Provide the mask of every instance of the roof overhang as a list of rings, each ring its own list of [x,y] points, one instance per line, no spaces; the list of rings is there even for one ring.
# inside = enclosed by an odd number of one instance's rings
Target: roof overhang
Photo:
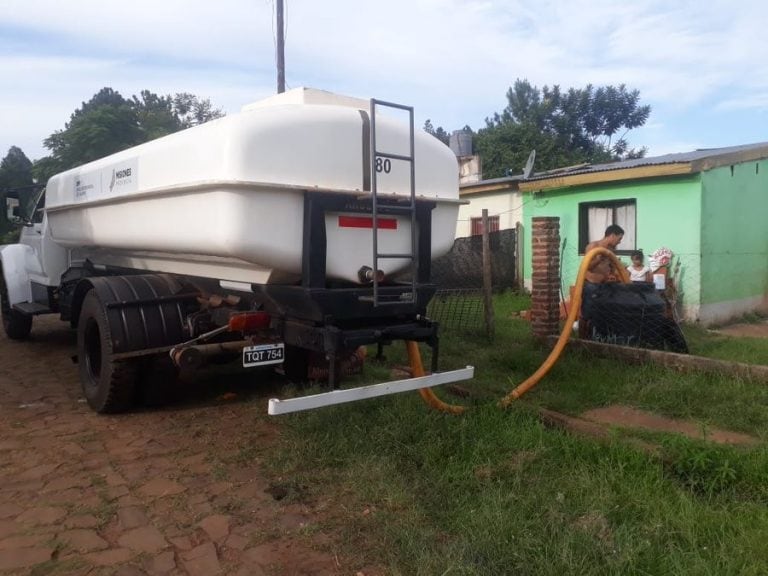
[[[729,153],[723,153],[685,162],[672,162],[661,164],[653,164],[624,168],[587,171],[576,173],[565,173],[519,182],[519,189],[523,192],[537,192],[553,189],[621,181],[670,176],[675,176],[699,173],[721,167],[761,160],[768,159],[768,147],[762,146],[749,149],[736,151]]]
[[[470,184],[460,187],[460,197],[486,193],[509,192],[513,192],[518,191],[520,182],[516,180],[515,181],[488,183],[479,182],[479,183]]]
[[[609,170],[597,172],[586,172],[578,174],[560,175],[547,178],[521,182],[519,186],[522,192],[536,192],[551,189],[629,180],[690,174],[700,170],[695,170],[691,162],[682,163],[651,165],[620,169]]]
[[[715,168],[753,161],[764,160],[768,158],[768,147],[760,147],[751,149],[732,152],[733,153],[722,154],[705,158],[691,162],[693,172],[700,172],[710,170]]]

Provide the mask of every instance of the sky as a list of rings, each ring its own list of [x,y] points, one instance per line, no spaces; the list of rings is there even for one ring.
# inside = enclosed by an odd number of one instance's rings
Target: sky
[[[288,88],[307,86],[364,98],[374,97],[413,106],[419,126],[427,119],[449,131],[469,125],[475,130],[484,126],[486,118],[506,107],[506,90],[520,77],[538,86],[558,84],[561,88],[623,84],[640,91],[642,104],[651,104],[652,112],[646,125],[627,134],[631,146],[646,146],[650,155],[768,141],[768,1],[748,0],[737,3],[720,0],[506,0],[286,0],[286,81]],[[145,89],[161,94],[189,92],[208,99],[228,113],[276,92],[274,2],[270,0],[64,0],[1,0],[0,5],[0,157],[14,144],[34,160],[46,155],[43,139],[64,127],[73,111],[107,85],[127,98]]]

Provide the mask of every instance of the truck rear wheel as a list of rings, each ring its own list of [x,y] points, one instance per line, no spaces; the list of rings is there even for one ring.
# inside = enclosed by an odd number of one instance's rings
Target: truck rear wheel
[[[85,296],[79,317],[77,338],[79,371],[83,392],[90,407],[98,413],[115,413],[128,410],[133,406],[138,372],[138,364],[136,360],[116,361],[112,359],[113,344],[105,309],[94,289]]]
[[[31,332],[32,322],[32,316],[27,315],[11,308],[6,285],[1,273],[0,274],[0,309],[4,331],[9,338],[16,340],[23,340],[27,338]]]
[[[152,408],[162,407],[174,401],[180,391],[179,380],[179,370],[173,363],[168,354],[143,359],[138,376],[137,400],[144,406]]]

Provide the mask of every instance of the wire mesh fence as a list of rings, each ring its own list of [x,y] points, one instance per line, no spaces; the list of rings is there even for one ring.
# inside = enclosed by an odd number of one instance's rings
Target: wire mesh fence
[[[576,329],[580,338],[606,343],[687,353],[688,347],[680,327],[681,321],[697,319],[699,296],[698,280],[700,256],[691,254],[676,254],[665,248],[654,252],[643,258],[643,262],[634,266],[634,280],[628,284],[609,282],[602,284],[585,284]],[[561,297],[564,311],[570,310],[574,289],[574,284],[583,255],[572,255],[561,258]],[[629,272],[633,271],[633,265],[628,255],[620,255],[619,259]]]
[[[431,320],[439,322],[442,329],[465,331],[470,330],[481,330],[485,327],[484,322],[484,308],[482,291],[475,289],[443,289],[438,291],[428,305],[428,315]]]
[[[483,268],[482,235],[477,235],[456,239],[450,253],[431,261],[432,282],[437,285],[438,290],[429,305],[428,312],[430,318],[441,323],[442,329],[463,331],[470,330],[482,330],[485,326],[483,295]],[[489,233],[490,263],[492,283],[492,289],[499,291],[517,286],[516,232],[513,228]]]

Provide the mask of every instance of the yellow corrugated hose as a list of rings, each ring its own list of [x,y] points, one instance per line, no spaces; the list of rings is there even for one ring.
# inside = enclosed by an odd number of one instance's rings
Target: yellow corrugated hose
[[[506,407],[515,400],[519,398],[537,384],[549,371],[559,358],[571,334],[573,325],[578,316],[581,307],[583,288],[589,264],[596,256],[601,255],[609,257],[618,271],[620,280],[625,283],[629,283],[629,276],[625,267],[619,260],[612,251],[604,248],[595,248],[586,254],[581,264],[576,281],[574,294],[570,306],[571,308],[565,321],[563,329],[556,344],[542,365],[529,377],[514,389],[500,401],[501,407]]]
[[[578,272],[570,310],[561,333],[556,344],[546,359],[536,371],[500,401],[501,407],[506,407],[536,385],[549,371],[559,358],[572,332],[572,327],[578,316],[581,306],[584,282],[589,265],[594,258],[599,255],[607,256],[611,260],[618,272],[620,281],[626,283],[630,282],[628,273],[625,267],[612,251],[604,248],[595,248],[585,255]],[[446,403],[439,399],[431,388],[422,388],[419,392],[423,400],[431,407],[437,410],[453,414],[461,414],[467,411],[465,407]],[[407,341],[406,346],[413,377],[425,376],[425,374],[418,344],[413,341]]]
[[[421,388],[419,392],[423,400],[431,407],[437,410],[453,414],[462,414],[466,409],[464,406],[452,405],[444,402],[437,397],[431,388]],[[413,378],[414,377],[420,377],[426,375],[424,370],[419,348],[417,342],[413,341],[406,341],[406,346]]]

